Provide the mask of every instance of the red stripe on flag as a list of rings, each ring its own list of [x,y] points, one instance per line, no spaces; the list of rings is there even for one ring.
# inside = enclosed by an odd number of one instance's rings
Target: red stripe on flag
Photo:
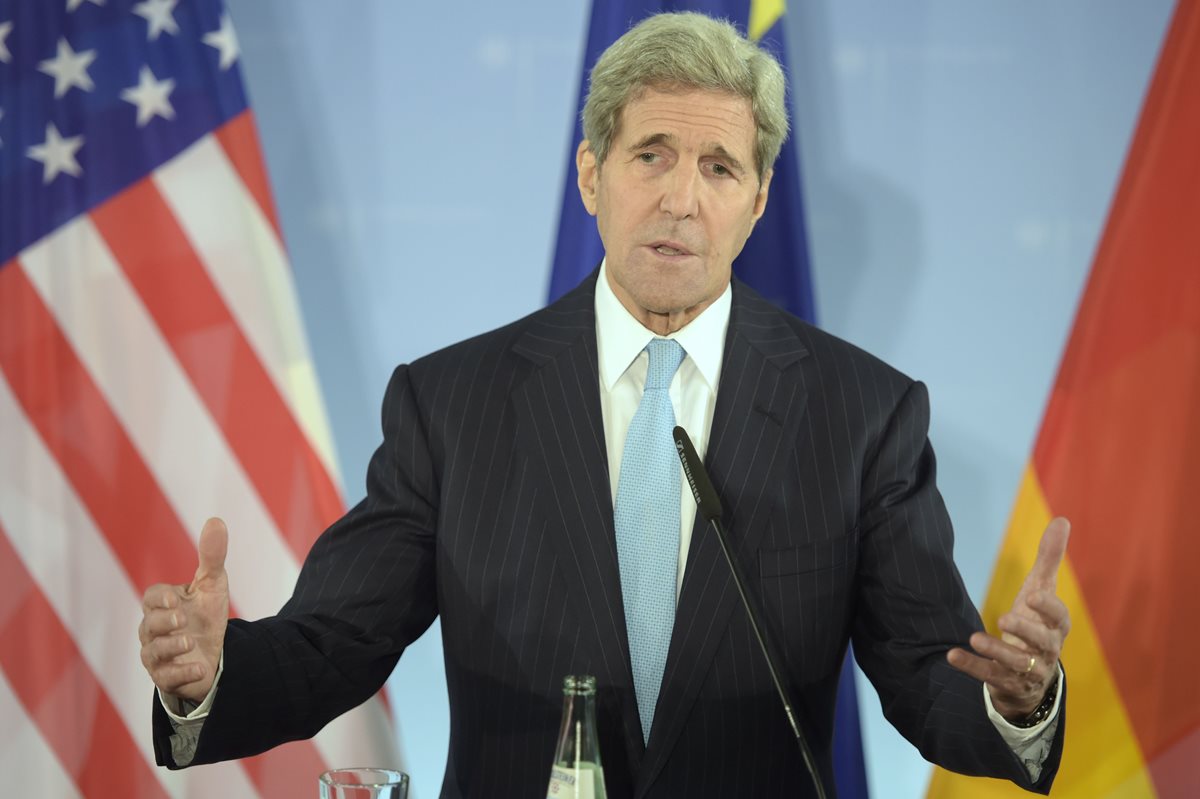
[[[316,453],[232,315],[156,186],[149,179],[139,182],[92,212],[92,219],[219,427],[298,561],[303,561],[317,535],[342,514],[340,495]]]
[[[13,262],[0,271],[0,365],[19,403],[108,542],[133,585],[143,587],[168,579],[190,579],[190,573],[182,572],[196,562],[195,546],[99,390],[23,271]]]
[[[252,110],[247,109],[215,131],[215,135],[237,173],[275,230],[282,243],[283,237],[260,149]],[[389,697],[385,686],[377,695],[386,710],[390,709]],[[335,485],[333,489],[338,498],[338,516],[342,512],[342,500]]]
[[[255,199],[262,212],[270,222],[281,242],[283,238],[259,145],[252,111],[247,109],[214,132],[215,136],[247,189]],[[328,480],[337,499],[337,510],[324,527],[341,515],[343,504],[340,494],[322,467],[322,472]],[[376,693],[386,712],[390,712],[389,695],[386,686]]]
[[[254,198],[262,212],[270,222],[281,243],[283,238],[259,146],[252,111],[247,109],[216,130],[214,134],[246,188]]]
[[[317,795],[318,776],[330,768],[315,758],[320,756],[311,740],[302,740],[278,746],[263,754],[239,761],[249,775],[261,795],[269,799],[273,797],[308,797]]]
[[[1200,3],[1179,3],[1172,21],[1046,414],[1033,459],[1053,513],[1071,517],[1077,531],[1070,543],[1071,560],[1102,646],[1145,758],[1151,762],[1189,736],[1200,745],[1200,702],[1179,700],[1192,689],[1200,662],[1200,641],[1186,632],[1200,615],[1200,595],[1195,590],[1195,567],[1200,561],[1200,537],[1195,534],[1195,491],[1200,482],[1200,229],[1200,153]],[[1150,767],[1160,794],[1173,796],[1178,774]]]
[[[13,690],[66,771],[85,797],[163,797],[168,796],[68,631],[15,552],[4,530],[0,525],[0,663]]]
[[[132,584],[141,588],[165,580],[190,579],[180,572],[196,562],[196,548],[121,426],[27,277],[14,261],[0,268],[0,365],[15,396],[113,550]],[[263,796],[296,795],[311,792],[312,780],[327,767],[311,740],[278,748],[242,764]],[[132,630],[129,646],[137,645]]]

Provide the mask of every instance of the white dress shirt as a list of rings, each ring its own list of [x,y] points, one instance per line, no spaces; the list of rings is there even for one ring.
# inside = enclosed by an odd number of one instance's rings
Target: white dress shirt
[[[607,279],[606,264],[602,264],[595,294],[595,303],[600,401],[608,460],[612,500],[615,507],[625,440],[632,420],[641,401],[649,365],[645,348],[651,340],[659,336],[645,327],[630,314],[614,294]],[[664,337],[678,342],[687,354],[671,380],[669,392],[677,424],[687,431],[700,458],[704,458],[713,417],[731,306],[731,288],[727,285],[720,297],[682,329]],[[676,588],[678,597],[690,544],[697,507],[680,465],[681,484],[680,511],[681,528]]]

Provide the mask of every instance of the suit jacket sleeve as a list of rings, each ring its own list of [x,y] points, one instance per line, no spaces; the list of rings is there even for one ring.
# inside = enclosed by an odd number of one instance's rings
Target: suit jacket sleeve
[[[329,721],[372,696],[387,679],[403,649],[426,630],[437,614],[434,533],[437,516],[437,479],[426,429],[415,402],[407,366],[395,370],[385,397],[382,416],[384,440],[370,462],[365,499],[320,536],[305,561],[293,595],[277,616],[252,622],[232,618],[226,633],[224,674],[209,717],[204,725],[192,765],[255,755],[284,742],[313,736]],[[153,724],[158,764],[174,767],[169,740],[172,727],[156,699]]]
[[[1064,706],[1051,753],[1035,785],[987,716],[980,682],[950,667],[945,658],[948,648],[965,645],[971,633],[984,628],[953,563],[953,528],[935,483],[936,461],[927,437],[929,406],[925,386],[917,381],[900,398],[864,469],[859,527],[860,540],[859,601],[853,636],[856,658],[880,695],[885,716],[928,760],[959,773],[1007,778],[1029,790],[1047,793],[1059,764],[1066,719]]]

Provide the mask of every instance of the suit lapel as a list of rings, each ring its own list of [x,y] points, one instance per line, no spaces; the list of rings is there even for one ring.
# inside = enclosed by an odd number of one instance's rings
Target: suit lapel
[[[764,498],[769,481],[776,479],[789,452],[785,442],[793,442],[806,399],[797,369],[789,368],[808,353],[779,312],[736,280],[717,400],[705,463],[723,503],[723,522],[748,578],[758,572],[750,568],[773,507]],[[675,626],[650,739],[636,782],[638,798],[646,794],[675,746],[733,612],[742,613],[736,588],[715,535],[698,514],[676,614]]]
[[[594,306],[595,273],[591,279],[537,316],[512,349],[537,365],[536,371],[513,391],[512,403],[518,424],[518,446],[535,461],[541,460],[547,484],[537,503],[550,521],[550,539],[579,624],[595,631],[588,661],[602,689],[598,701],[611,703],[610,710],[619,715],[631,775],[637,772],[644,749],[633,687],[616,548],[612,503],[599,393]]]

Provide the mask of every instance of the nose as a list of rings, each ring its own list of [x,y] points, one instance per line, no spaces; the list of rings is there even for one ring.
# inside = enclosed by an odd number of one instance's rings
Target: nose
[[[701,176],[699,170],[690,169],[680,164],[666,176],[659,209],[678,221],[698,215],[699,183]]]

